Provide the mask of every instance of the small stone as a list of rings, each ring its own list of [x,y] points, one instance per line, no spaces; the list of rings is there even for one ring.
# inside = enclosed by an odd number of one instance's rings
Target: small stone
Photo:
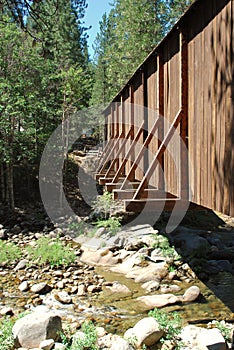
[[[7,239],[7,230],[2,228],[0,230],[0,240],[4,240]]]
[[[95,285],[90,285],[89,287],[88,285],[87,291],[90,293],[99,292],[101,288],[99,286]]]
[[[51,291],[52,288],[46,283],[45,282],[41,282],[41,283],[36,284],[31,287],[31,291],[37,294],[45,294]]]
[[[68,304],[72,303],[72,299],[68,293],[64,291],[60,292],[59,292],[56,294],[55,295],[56,300],[60,301],[63,304]]]
[[[14,313],[12,309],[13,308],[8,307],[4,307],[0,309],[0,314],[3,316],[8,315],[12,315],[10,316],[14,315]]]
[[[77,295],[80,296],[84,296],[86,293],[86,288],[84,284],[78,286],[78,290]]]
[[[56,286],[60,289],[62,289],[66,286],[65,285],[63,281],[58,281],[60,282],[57,282]]]
[[[76,294],[78,291],[78,287],[77,286],[73,286],[71,289],[71,294]]]
[[[112,344],[110,348],[110,350],[132,350],[134,349],[132,345],[130,344],[129,343],[127,340],[120,337],[118,337],[118,339],[112,342]]]
[[[21,260],[20,260],[14,269],[16,271],[20,270],[25,269],[28,263],[28,260],[27,259],[23,259]]]
[[[53,339],[47,339],[43,341],[40,343],[40,344],[39,348],[43,350],[51,350],[54,345],[54,343],[55,343]]]
[[[54,349],[57,350],[66,350],[66,345],[56,342],[54,345]]]
[[[22,292],[24,292],[28,290],[29,288],[29,286],[28,281],[23,281],[19,286],[19,290]]]

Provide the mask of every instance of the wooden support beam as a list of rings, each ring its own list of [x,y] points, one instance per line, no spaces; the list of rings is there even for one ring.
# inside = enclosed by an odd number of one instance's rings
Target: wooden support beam
[[[130,169],[129,173],[128,173],[126,178],[121,187],[121,189],[125,189],[126,186],[128,181],[130,180],[136,169],[140,161],[144,155],[146,149],[153,138],[155,133],[158,128],[160,118],[157,118],[150,131],[148,135],[141,148],[141,149],[136,158]]]
[[[175,130],[178,126],[180,122],[182,117],[182,114],[181,109],[177,114],[164,139],[154,157],[153,160],[144,176],[135,194],[134,199],[140,199],[142,194],[142,193],[147,186],[148,182],[159,163],[158,162],[159,157],[164,153],[171,139],[174,134]]]
[[[113,143],[111,148],[110,146],[109,152],[106,152],[106,154],[102,162],[102,164],[98,171],[98,173],[106,173],[105,169],[107,162],[111,161],[114,155],[115,149],[116,151],[116,147],[118,151],[118,146],[120,142],[119,142],[122,137],[123,139],[123,134],[120,134],[118,137],[118,138],[113,139]]]
[[[119,157],[122,151],[123,151],[126,144],[128,140],[129,139],[130,139],[132,132],[133,126],[131,126],[125,138],[123,140],[122,138],[121,144],[116,154],[115,153],[115,158],[112,160],[110,165],[106,173],[105,177],[109,177],[110,174],[113,170],[115,165],[117,165],[117,169],[119,168],[117,162],[118,164],[119,158]]]
[[[129,148],[116,173],[112,181],[112,183],[117,183],[119,179],[119,177],[123,174],[124,170],[126,164],[129,159],[130,155],[132,155],[134,151],[135,147],[141,136],[143,132],[144,121],[143,121],[140,126],[134,139]]]
[[[124,206],[126,211],[131,212],[139,213],[144,209],[145,212],[161,212],[164,210],[163,209],[167,211],[172,211],[177,202],[181,200],[177,198],[175,199],[168,198],[164,198],[166,199],[150,199],[128,200],[124,200]]]
[[[180,135],[182,143],[181,150],[181,159],[180,170],[181,174],[180,183],[181,193],[181,197],[188,200],[189,194],[189,181],[188,158],[188,44],[186,39],[186,35],[183,29],[180,34],[180,41],[181,63],[181,102],[182,118],[180,128]]]
[[[162,141],[164,137],[164,119],[163,121],[164,115],[164,64],[163,59],[161,54],[160,53],[157,57],[158,75],[158,98],[159,108],[160,124],[158,130],[158,148],[160,148]],[[158,172],[159,179],[158,180],[158,187],[163,190],[165,188],[164,173],[164,154],[162,154],[158,159],[160,166],[162,170]]]

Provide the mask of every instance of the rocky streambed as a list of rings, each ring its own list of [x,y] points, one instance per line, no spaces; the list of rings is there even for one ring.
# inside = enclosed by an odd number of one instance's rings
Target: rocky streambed
[[[132,348],[131,342],[121,340],[125,332],[134,326],[133,336],[125,336],[126,340],[137,334],[142,340],[137,346],[159,346],[159,338],[153,336],[152,342],[145,341],[150,332],[157,333],[147,317],[149,309],[159,308],[169,312],[176,311],[181,315],[185,329],[183,337],[187,349],[203,349],[205,345],[198,338],[202,330],[194,325],[207,328],[207,324],[213,320],[226,321],[225,327],[231,330],[234,319],[232,299],[225,305],[215,294],[218,286],[214,279],[220,274],[225,274],[232,281],[233,273],[231,240],[225,240],[221,233],[210,234],[203,231],[190,231],[181,227],[174,234],[173,239],[177,251],[170,247],[167,239],[149,225],[131,226],[113,236],[101,227],[93,237],[78,235],[75,229],[69,236],[68,231],[59,228],[47,229],[45,233],[22,232],[17,224],[11,229],[1,228],[1,239],[15,243],[23,249],[28,244],[34,246],[40,237],[45,234],[53,240],[57,238],[65,245],[69,244],[76,255],[75,261],[67,266],[62,265],[58,267],[47,265],[40,267],[35,263],[29,262],[27,254],[10,265],[4,264],[0,267],[0,314],[14,316],[24,311],[47,315],[56,314],[63,323],[69,323],[72,333],[77,332],[84,320],[92,320],[99,329],[99,348],[124,349]],[[19,342],[17,347],[33,348],[38,347],[48,336],[29,346]],[[186,256],[190,258],[192,265],[197,263],[197,275],[185,260]],[[220,349],[228,348],[224,340],[220,341],[219,332],[215,327],[220,344]],[[53,339],[49,346],[59,348],[57,339]],[[30,333],[27,319],[22,327],[26,327],[26,333]],[[138,327],[147,333],[139,336]],[[216,342],[215,337],[207,335],[206,338]],[[137,325],[142,319],[146,319],[142,325]],[[175,344],[168,344],[169,348],[175,348]],[[14,337],[19,338],[18,329]],[[30,337],[36,339],[35,334]]]

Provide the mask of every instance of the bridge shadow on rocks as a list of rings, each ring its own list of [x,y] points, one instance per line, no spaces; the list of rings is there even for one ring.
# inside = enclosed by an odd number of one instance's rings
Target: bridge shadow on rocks
[[[234,218],[219,214],[207,209],[195,210],[188,211],[180,225],[171,234],[166,234],[165,230],[170,213],[164,211],[160,218],[154,226],[160,233],[166,236],[182,258],[184,262],[188,263],[199,279],[233,312],[234,312],[234,224]]]

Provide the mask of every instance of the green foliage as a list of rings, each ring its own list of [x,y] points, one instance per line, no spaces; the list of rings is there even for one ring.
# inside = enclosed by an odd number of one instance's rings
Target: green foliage
[[[46,237],[42,237],[38,239],[36,247],[27,247],[27,249],[30,259],[32,259],[35,264],[42,265],[49,263],[51,266],[68,265],[76,260],[76,256],[74,252],[69,245],[65,246],[57,239],[54,241]]]
[[[104,14],[100,23],[100,29],[95,42],[95,81],[93,89],[92,103],[105,103],[110,102],[134,72],[151,51],[160,41],[167,32],[186,9],[193,0],[170,0],[166,1],[162,0],[115,0],[112,5],[112,8],[108,16]]]
[[[82,324],[81,330],[84,334],[84,337],[77,337],[74,339],[73,340],[70,350],[82,350],[86,349],[93,350],[98,350],[97,341],[97,333],[95,327],[92,322],[88,321],[87,321]]]
[[[158,309],[154,309],[149,312],[148,315],[155,318],[159,324],[161,330],[163,330],[165,334],[163,338],[160,341],[163,343],[168,340],[172,342],[175,346],[175,349],[181,349],[182,345],[182,343],[180,340],[179,334],[181,333],[182,325],[182,320],[180,316],[177,312],[167,313],[162,310]]]
[[[121,224],[119,219],[114,217],[111,217],[105,220],[98,220],[96,223],[96,225],[98,228],[103,227],[107,229],[111,234],[113,236],[120,230]]]
[[[0,258],[0,263],[1,263],[5,262],[10,263],[20,258],[22,254],[22,253],[19,247],[13,243],[9,242],[0,241],[0,253],[1,251]]]
[[[170,244],[169,240],[165,237],[157,234],[152,236],[155,238],[155,242],[153,244],[153,248],[159,248],[161,251],[163,255],[163,256],[168,257],[172,257],[175,259],[179,259],[180,257],[177,253],[174,247],[170,245]]]
[[[69,224],[68,225],[69,230],[73,231],[77,234],[75,235],[80,235],[84,234],[85,230],[85,226],[84,222],[73,222]]]
[[[97,196],[97,198],[92,204],[92,209],[97,212],[99,213],[103,213],[104,217],[104,219],[107,219],[115,210],[118,207],[119,203],[118,201],[114,200],[113,195],[113,194],[108,192],[104,192],[104,194],[99,196]]]
[[[213,326],[219,329],[221,333],[226,341],[230,341],[231,331],[231,329],[226,325],[225,321],[219,321],[216,320],[212,321],[209,325],[209,326]]]
[[[13,322],[11,319],[3,317],[0,321],[0,350],[11,350],[13,347],[14,342],[12,332]]]

